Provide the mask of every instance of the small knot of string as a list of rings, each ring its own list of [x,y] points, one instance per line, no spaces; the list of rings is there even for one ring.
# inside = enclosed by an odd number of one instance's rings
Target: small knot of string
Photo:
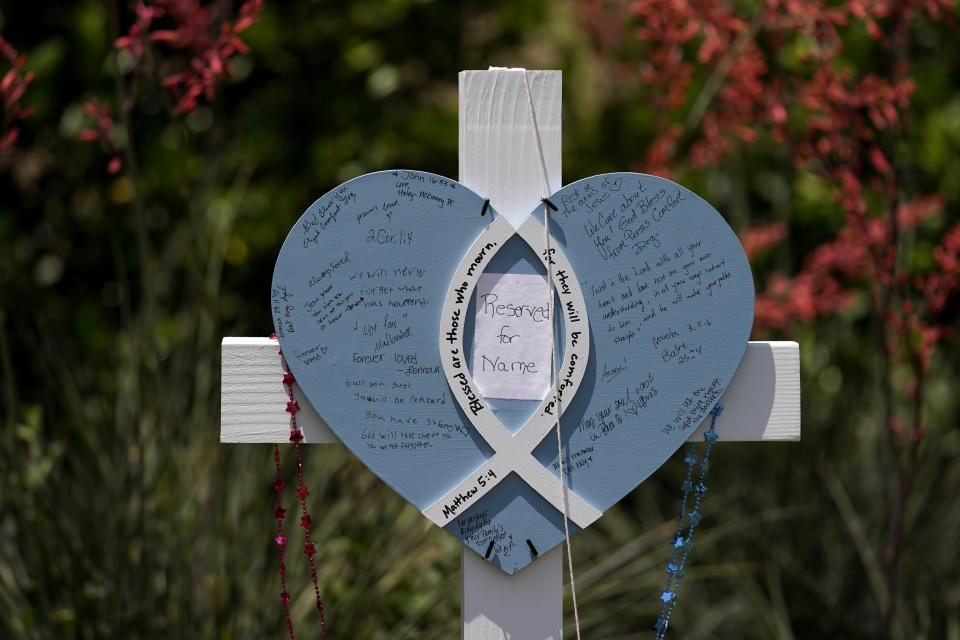
[[[527,70],[520,68],[523,78],[531,127],[534,136],[535,148],[542,190],[542,199],[544,214],[544,260],[547,272],[548,309],[551,325],[551,363],[554,374],[554,383],[551,389],[557,389],[557,379],[556,344],[554,332],[552,307],[554,298],[554,292],[552,276],[553,252],[550,246],[549,219],[549,209],[552,205],[548,199],[549,194],[547,177],[541,141],[534,108]],[[560,416],[562,412],[559,394],[555,393],[556,411],[555,431],[557,436],[559,475],[563,509],[563,518],[569,577],[577,640],[581,638],[579,617],[575,586],[568,516],[569,508],[568,490],[566,484],[562,441],[560,426]]]

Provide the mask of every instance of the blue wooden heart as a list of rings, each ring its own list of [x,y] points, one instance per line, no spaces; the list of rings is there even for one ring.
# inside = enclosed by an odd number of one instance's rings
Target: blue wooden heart
[[[306,210],[285,240],[274,271],[271,300],[276,332],[289,365],[307,397],[345,445],[390,486],[439,525],[510,574],[564,539],[555,422],[560,414],[571,530],[585,527],[658,468],[702,422],[732,379],[745,349],[753,319],[753,284],[748,262],[734,233],[710,205],[683,187],[658,177],[629,173],[598,175],[572,184],[549,196],[558,209],[549,216],[549,254],[544,237],[542,205],[516,231],[477,195],[455,181],[418,171],[384,171],[355,178],[321,197]],[[542,401],[488,399],[481,396],[470,369],[475,291],[481,273],[546,273],[547,257],[556,294],[554,320],[558,360],[555,384]]]

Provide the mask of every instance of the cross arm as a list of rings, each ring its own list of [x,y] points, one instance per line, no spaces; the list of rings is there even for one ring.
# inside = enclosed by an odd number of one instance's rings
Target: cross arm
[[[800,388],[798,343],[789,341],[749,342],[740,367],[720,402],[725,408],[718,429],[721,441],[795,441],[800,439]],[[225,337],[222,342],[221,399],[221,426],[220,441],[224,443],[264,443],[287,442],[289,435],[289,415],[284,410],[288,397],[281,379],[283,369],[277,352],[279,343],[265,337]],[[307,443],[339,443],[337,439],[295,383],[292,391],[301,409],[296,418]],[[690,435],[690,440],[701,441],[705,423]]]

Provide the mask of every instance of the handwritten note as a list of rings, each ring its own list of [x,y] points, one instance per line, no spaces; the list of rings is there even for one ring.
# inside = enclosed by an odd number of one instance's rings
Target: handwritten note
[[[485,274],[480,276],[477,288],[473,360],[473,374],[482,395],[489,398],[540,400],[547,394],[550,384],[551,324],[546,277],[532,274]]]

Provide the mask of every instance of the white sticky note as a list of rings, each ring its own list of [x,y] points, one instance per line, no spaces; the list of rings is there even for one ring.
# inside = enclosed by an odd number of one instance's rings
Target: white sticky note
[[[552,325],[548,303],[547,281],[544,276],[529,274],[484,274],[480,276],[476,291],[476,309],[473,354],[473,376],[483,396],[489,398],[540,400],[549,392],[551,369],[550,362]]]

